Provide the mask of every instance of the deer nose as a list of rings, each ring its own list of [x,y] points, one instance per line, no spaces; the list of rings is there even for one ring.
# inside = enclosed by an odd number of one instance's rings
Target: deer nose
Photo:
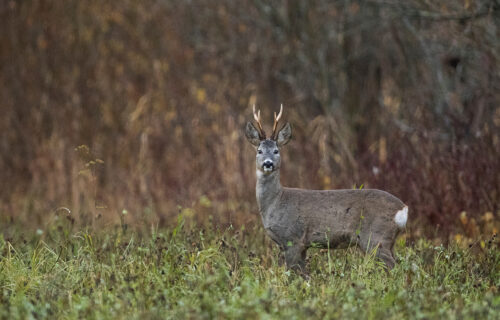
[[[266,168],[272,168],[273,166],[273,161],[269,159],[266,159],[263,164],[263,167]]]

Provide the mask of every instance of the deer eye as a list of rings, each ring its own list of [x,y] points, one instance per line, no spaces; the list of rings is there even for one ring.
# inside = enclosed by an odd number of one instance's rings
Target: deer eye
[[[274,154],[278,154],[280,152],[277,150],[278,149],[274,150]]]
[[[258,150],[258,152],[257,150],[258,154],[262,154],[263,153],[262,150]]]

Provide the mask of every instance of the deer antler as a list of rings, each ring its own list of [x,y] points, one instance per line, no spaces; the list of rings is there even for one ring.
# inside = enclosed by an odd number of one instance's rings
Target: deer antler
[[[261,122],[260,109],[259,109],[257,113],[255,109],[255,103],[253,106],[253,115],[256,122],[258,126],[260,138],[262,140],[266,139],[266,135],[264,130],[263,129]]]
[[[283,106],[282,103],[280,107],[280,111],[277,116],[275,111],[274,114],[274,120],[273,129],[272,136],[271,134],[272,139],[276,139],[278,123],[282,115],[283,110]]]

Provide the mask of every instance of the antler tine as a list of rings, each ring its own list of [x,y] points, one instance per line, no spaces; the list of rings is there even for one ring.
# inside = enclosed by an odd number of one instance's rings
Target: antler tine
[[[275,121],[279,121],[282,115],[283,109],[283,104],[280,104],[280,111],[275,119],[277,120]]]
[[[261,122],[260,109],[259,109],[257,113],[255,110],[255,104],[253,104],[253,115],[256,122],[258,126],[260,132],[259,132],[261,136],[261,139],[265,139],[265,133],[262,126]]]
[[[277,116],[275,111],[274,114],[274,118],[273,131],[272,136],[274,139],[277,132],[276,131],[278,124],[278,123],[282,115],[283,109],[283,104],[281,104],[280,107],[280,111]]]

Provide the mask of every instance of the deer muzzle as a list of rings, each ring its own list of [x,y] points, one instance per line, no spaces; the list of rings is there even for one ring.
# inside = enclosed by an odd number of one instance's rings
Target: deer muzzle
[[[264,172],[269,172],[273,171],[274,167],[274,164],[272,160],[268,159],[266,159],[263,163],[263,168]]]

